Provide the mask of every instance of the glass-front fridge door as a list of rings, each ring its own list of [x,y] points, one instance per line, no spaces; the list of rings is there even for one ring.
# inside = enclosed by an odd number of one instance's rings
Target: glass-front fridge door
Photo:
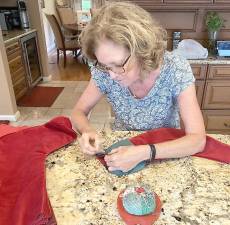
[[[34,35],[32,36],[26,40],[23,40],[22,44],[23,46],[24,55],[25,61],[27,65],[26,67],[27,71],[28,79],[30,86],[32,86],[36,85],[41,78],[41,70],[40,66],[39,55],[37,46],[37,42],[36,35],[34,37]]]

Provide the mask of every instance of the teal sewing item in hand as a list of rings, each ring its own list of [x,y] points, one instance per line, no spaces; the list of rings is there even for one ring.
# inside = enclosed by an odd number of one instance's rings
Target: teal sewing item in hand
[[[112,171],[108,171],[111,172],[113,174],[114,174],[120,177],[123,176],[133,173],[137,172],[141,170],[147,165],[147,161],[143,161],[138,164],[132,169],[127,172],[124,172],[120,170]],[[132,142],[129,141],[129,139],[124,139],[122,140],[117,142],[110,146],[109,148],[105,149],[105,153],[107,154],[112,151],[112,150],[121,146],[128,146],[133,145]]]
[[[123,194],[122,203],[125,210],[129,213],[133,215],[141,216],[146,215],[153,213],[156,207],[156,203],[155,198],[152,192],[148,190],[148,189],[144,187],[136,186],[135,187],[131,186],[131,187],[126,188]]]

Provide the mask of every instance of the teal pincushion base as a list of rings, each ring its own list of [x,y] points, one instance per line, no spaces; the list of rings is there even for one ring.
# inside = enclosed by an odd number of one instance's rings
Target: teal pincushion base
[[[138,172],[139,171],[143,169],[144,169],[147,164],[146,161],[143,161],[138,164],[132,169],[127,172],[124,172],[120,170],[111,171],[109,171],[113,174],[117,175],[119,177],[131,174],[132,173]],[[124,139],[122,140],[117,142],[110,146],[109,148],[105,149],[105,153],[107,154],[114,149],[119,147],[122,146],[128,146],[133,145],[132,142],[129,141],[129,139]]]
[[[156,203],[155,198],[152,192],[148,190],[144,187],[129,187],[124,191],[123,195],[122,202],[124,208],[129,214],[141,216],[151,214],[149,213],[153,213],[156,207]]]

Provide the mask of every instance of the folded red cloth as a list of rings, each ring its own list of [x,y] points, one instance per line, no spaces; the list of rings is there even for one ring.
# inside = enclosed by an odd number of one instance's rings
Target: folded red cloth
[[[28,127],[26,126],[16,127],[4,124],[0,124],[0,137],[13,133],[17,132],[26,128]]]
[[[75,132],[71,128],[71,124],[68,118],[62,117],[58,117],[43,125],[24,129],[13,133],[6,134],[0,138],[0,225],[56,225],[56,221],[49,201],[46,189],[45,170],[45,160],[48,154],[72,142],[77,137]]]
[[[131,138],[125,140],[128,141],[132,144],[137,145],[150,144],[154,144],[167,141],[174,140],[181,137],[185,135],[185,133],[183,130],[172,128],[160,128],[148,131],[147,131],[141,134]],[[193,155],[193,156],[205,158],[225,163],[230,163],[230,145],[225,144],[211,137],[207,136],[206,137],[206,144],[204,150],[201,152]],[[124,172],[120,171],[118,175],[117,171],[111,172],[119,176],[124,175],[128,175],[129,173],[136,172],[142,169],[143,169],[144,165],[142,164],[138,164],[137,166],[128,172]],[[124,145],[122,141],[117,141],[119,142],[113,143],[113,145],[108,148],[112,148]],[[97,157],[97,158],[107,169],[107,166],[103,156],[101,157]]]
[[[148,131],[130,139],[131,142],[135,145],[149,144],[153,144],[167,141],[176,139],[181,137],[185,135],[185,132],[179,129],[171,128],[161,128],[157,129]],[[206,143],[205,147],[203,151],[192,156],[195,156],[209,159],[214,160],[225,163],[230,163],[230,145],[225,144],[211,137],[207,136],[206,137]]]

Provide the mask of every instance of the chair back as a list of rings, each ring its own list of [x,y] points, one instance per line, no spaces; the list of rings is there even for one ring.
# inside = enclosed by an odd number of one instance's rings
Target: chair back
[[[75,24],[77,24],[77,17],[74,12],[72,8],[65,8],[57,7],[57,12],[60,19],[62,25]]]
[[[45,14],[47,19],[49,22],[54,34],[57,47],[57,48],[62,49],[66,48],[65,47],[65,44],[63,35],[61,29],[61,28],[55,16],[56,15]]]
[[[71,5],[72,1],[73,0],[55,0],[55,5],[59,7],[70,7],[72,4]]]

